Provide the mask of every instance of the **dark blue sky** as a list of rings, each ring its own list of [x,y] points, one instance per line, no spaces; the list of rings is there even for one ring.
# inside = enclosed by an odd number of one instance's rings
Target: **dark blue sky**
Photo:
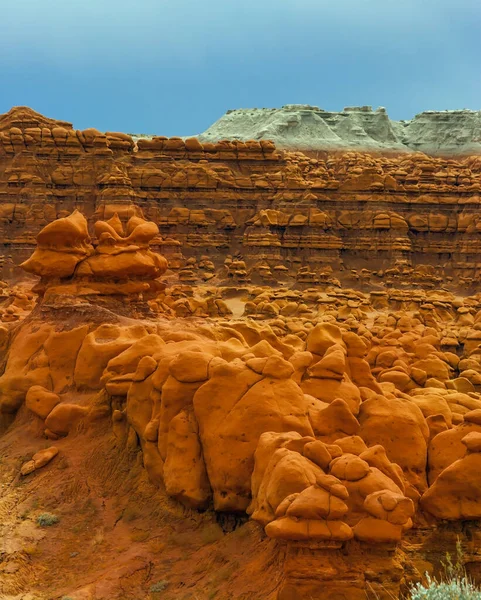
[[[274,107],[289,103],[310,103],[332,111],[351,105],[385,106],[392,119],[407,119],[426,109],[481,108],[481,0],[155,0],[14,0],[2,3],[0,25],[0,65],[1,71],[0,112],[5,112],[15,105],[27,105],[50,117],[72,121],[75,127],[170,135],[190,135],[204,130],[231,108]]]

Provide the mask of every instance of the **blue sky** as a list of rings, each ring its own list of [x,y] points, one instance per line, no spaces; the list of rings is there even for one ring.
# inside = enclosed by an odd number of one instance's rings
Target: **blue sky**
[[[328,110],[341,110],[344,106],[369,104],[386,107],[391,118],[407,119],[426,109],[481,108],[481,0],[194,0],[17,0],[2,3],[0,26],[0,67],[3,78],[0,90],[0,113],[16,105],[27,105],[48,116],[73,122],[74,127],[166,135],[187,135],[202,132],[230,108],[275,107],[290,103],[310,103]]]

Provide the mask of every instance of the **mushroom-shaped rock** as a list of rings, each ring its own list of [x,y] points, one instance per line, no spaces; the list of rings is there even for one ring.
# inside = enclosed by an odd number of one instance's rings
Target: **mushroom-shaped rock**
[[[76,210],[71,215],[56,220],[44,227],[37,236],[37,248],[29,259],[22,263],[21,267],[26,271],[45,278],[61,278],[71,276],[78,264],[93,252],[87,227],[87,222],[84,216]]]
[[[301,386],[304,392],[324,402],[331,403],[337,399],[342,399],[349,407],[352,414],[356,415],[359,413],[359,409],[361,402],[361,394],[358,387],[351,382],[345,373],[341,380],[330,378],[320,378],[312,376],[307,378],[302,381]],[[309,370],[312,372],[312,368]]]
[[[361,541],[373,544],[382,543],[386,543],[395,544],[400,541],[404,530],[410,528],[412,524],[411,518],[414,514],[415,509],[412,500],[401,494],[396,493],[389,490],[381,490],[370,494],[365,498],[364,507],[369,516],[363,517],[353,528],[355,538]]]
[[[413,501],[402,494],[398,494],[388,490],[382,490],[371,494],[366,497],[364,504],[365,509],[371,516],[388,521],[397,525],[405,525],[414,514],[415,509]]]
[[[366,461],[370,467],[374,467],[376,468],[387,476],[404,492],[406,483],[403,472],[400,466],[390,461],[387,456],[384,447],[378,444],[367,449],[362,453],[360,454],[360,458]]]
[[[300,492],[315,484],[318,476],[325,475],[319,467],[296,451],[281,447],[274,451],[266,467],[261,483],[249,509],[252,518],[265,525],[273,519],[279,506],[287,497]]]
[[[337,349],[332,352],[326,352],[325,356],[320,361],[316,363],[308,370],[311,377],[342,380],[346,367],[345,353],[341,349]]]
[[[137,382],[143,381],[152,374],[156,370],[157,366],[157,361],[153,357],[149,356],[145,356],[140,359],[135,372],[132,379]]]
[[[360,455],[367,450],[367,446],[360,436],[354,435],[343,437],[335,440],[335,444],[339,446],[342,449],[343,453],[347,453],[356,455]]]
[[[285,513],[288,516],[301,519],[325,519],[332,520],[341,519],[349,509],[343,500],[315,484],[307,488],[298,494],[296,498],[290,503]]]
[[[468,452],[481,452],[481,432],[471,432],[462,439],[462,443],[466,446]]]
[[[270,356],[267,360],[261,373],[266,377],[272,377],[276,379],[289,379],[294,372],[294,366],[289,362],[278,356]]]
[[[292,442],[297,442],[302,449],[308,443],[307,440],[302,444],[304,438],[298,433],[292,431],[284,433],[266,432],[260,436],[255,453],[255,465],[251,480],[252,494],[253,501],[247,511],[250,515],[254,509],[254,505],[267,468],[274,453],[278,449],[284,447]]]
[[[353,532],[356,539],[371,544],[395,544],[401,541],[403,529],[402,526],[393,524],[383,519],[378,519],[374,517],[363,517],[353,528]]]
[[[429,444],[428,457],[428,472],[430,484],[433,484],[438,476],[448,467],[466,455],[466,446],[462,440],[469,434],[473,432],[481,433],[481,424],[474,423],[469,421],[465,421],[451,429],[441,432],[432,439]]]
[[[444,415],[440,414],[436,414],[434,415],[430,415],[426,418],[426,422],[429,428],[430,436],[430,441],[438,434],[444,431],[446,431],[450,428],[446,420]]]
[[[169,366],[169,371],[172,376],[179,381],[185,383],[193,383],[206,381],[208,378],[208,367],[213,355],[207,353],[190,351],[183,352],[173,359]]]

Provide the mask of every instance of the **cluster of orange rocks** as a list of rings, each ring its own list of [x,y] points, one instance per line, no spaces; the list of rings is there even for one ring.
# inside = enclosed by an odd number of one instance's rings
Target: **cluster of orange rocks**
[[[95,221],[92,238],[84,215],[76,211],[45,226],[38,235],[35,252],[20,266],[36,277],[37,304],[30,314],[33,294],[11,290],[0,328],[1,373],[0,380],[0,420],[6,436],[20,422],[34,423],[39,449],[21,468],[22,476],[33,478],[53,465],[69,437],[84,438],[92,428],[103,428],[119,453],[137,453],[152,486],[190,510],[249,516],[275,544],[280,574],[275,596],[281,600],[309,598],[358,600],[373,590],[380,598],[395,597],[429,562],[429,551],[418,542],[435,535],[448,540],[453,524],[464,524],[464,542],[478,538],[481,511],[481,295],[458,297],[447,291],[405,289],[364,292],[342,288],[335,284],[297,289],[250,286],[195,289],[179,282],[170,286],[167,260],[152,248],[159,233],[158,225],[137,215]],[[5,317],[24,311],[18,319]]]

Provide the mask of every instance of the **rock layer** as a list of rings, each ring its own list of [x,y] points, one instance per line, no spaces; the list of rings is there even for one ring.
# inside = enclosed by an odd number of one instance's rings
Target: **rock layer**
[[[418,153],[389,157],[356,152],[333,153],[315,159],[300,153],[278,150],[270,140],[201,142],[196,138],[185,139],[156,137],[136,140],[122,133],[104,133],[91,129],[77,132],[68,124],[43,117],[29,109],[19,107],[0,117],[0,228],[3,279],[20,274],[15,265],[27,259],[35,248],[35,235],[49,222],[79,209],[87,218],[90,237],[96,240],[95,221],[107,221],[117,214],[122,227],[133,217],[142,217],[157,224],[160,232],[152,247],[168,258],[171,271],[179,274],[179,279],[189,285],[206,281],[240,284],[249,282],[270,284],[275,281],[302,286],[339,282],[350,287],[389,287],[408,280],[411,287],[433,288],[441,285],[457,289],[472,289],[478,276],[481,257],[479,238],[479,216],[481,159],[475,156],[447,160]]]
[[[347,107],[341,112],[330,112],[314,106],[294,104],[272,109],[241,109],[229,111],[198,137],[201,141],[215,142],[221,139],[252,140],[271,139],[278,147],[290,150],[344,150],[348,148],[386,152],[406,152],[419,150],[428,154],[450,155],[459,154],[479,154],[481,150],[481,111],[463,110],[439,111],[426,111],[416,115],[411,121],[391,121],[383,106],[374,111],[370,106]]]
[[[83,473],[97,473],[97,483],[86,492],[101,505],[100,523],[112,508],[110,524],[94,534],[95,561],[100,569],[112,547],[103,544],[103,534],[122,536],[126,523],[116,513],[119,481],[128,498],[148,497],[155,510],[147,531],[135,529],[127,545],[129,576],[73,577],[33,586],[31,573],[48,573],[47,565],[9,542],[2,549],[0,592],[18,596],[38,591],[58,595],[115,597],[115,592],[140,597],[169,585],[166,598],[182,597],[187,583],[197,593],[195,568],[184,571],[177,582],[151,582],[161,563],[170,572],[175,562],[156,559],[150,543],[176,548],[177,556],[189,554],[160,527],[198,527],[209,518],[216,531],[205,542],[223,563],[231,556],[215,545],[220,530],[245,526],[255,533],[256,547],[239,538],[232,542],[271,565],[268,600],[292,600],[310,596],[325,600],[401,596],[409,583],[438,568],[440,545],[452,552],[455,531],[468,551],[467,569],[478,580],[476,544],[480,534],[481,366],[481,297],[437,289],[450,268],[457,279],[453,287],[476,286],[476,271],[471,264],[468,276],[455,252],[436,270],[409,266],[418,255],[404,247],[405,240],[424,239],[423,261],[434,241],[462,246],[476,262],[477,158],[457,162],[412,155],[391,159],[352,153],[320,160],[278,151],[268,142],[203,144],[178,138],[134,141],[123,135],[79,132],[20,108],[2,119],[10,123],[9,140],[27,139],[37,123],[41,136],[31,133],[37,149],[22,148],[1,160],[44,160],[43,177],[53,163],[42,146],[53,135],[57,168],[65,167],[68,146],[73,179],[82,175],[81,164],[111,173],[84,203],[88,210],[66,199],[78,184],[46,189],[66,190],[62,211],[36,234],[36,245],[20,265],[36,282],[31,292],[25,282],[0,284],[0,448],[10,462],[1,472],[2,531],[22,493],[37,497],[44,481],[65,470],[48,505],[63,515],[78,508],[73,499],[82,494]],[[446,169],[445,198],[457,198],[459,214],[450,208],[442,219],[437,167]],[[436,209],[421,232],[423,196],[431,194],[436,187]],[[369,269],[348,271],[357,288],[342,286],[347,261],[369,260]],[[366,203],[392,205],[395,196],[406,211],[366,211]],[[222,597],[248,597],[233,582]],[[221,229],[226,244],[203,246]],[[397,257],[398,267],[373,270],[375,261],[388,263]],[[313,229],[326,247],[307,246]],[[216,181],[190,178],[201,171],[216,174]],[[69,527],[64,528],[58,545],[64,556]],[[41,523],[58,523],[58,516],[38,514]],[[401,164],[420,173],[415,184]],[[452,175],[469,163],[470,177]],[[147,172],[160,179],[149,188]],[[202,208],[185,208],[193,197]],[[178,240],[165,236],[166,222]],[[337,256],[328,245],[338,237]],[[132,546],[154,535],[148,546]],[[297,246],[286,244],[296,230]],[[203,234],[189,239],[189,227]],[[3,584],[2,573],[17,575]],[[470,223],[462,233],[453,224]],[[202,586],[201,597],[213,594]]]

